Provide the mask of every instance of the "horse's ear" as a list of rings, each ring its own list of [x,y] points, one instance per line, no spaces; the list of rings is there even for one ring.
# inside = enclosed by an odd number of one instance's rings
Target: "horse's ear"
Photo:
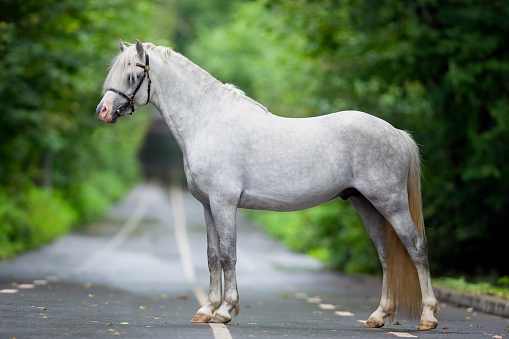
[[[140,59],[143,58],[144,52],[143,46],[141,42],[137,39],[136,40],[136,48],[138,55]]]
[[[125,48],[124,44],[123,43],[119,37],[118,44],[120,52],[123,52]]]

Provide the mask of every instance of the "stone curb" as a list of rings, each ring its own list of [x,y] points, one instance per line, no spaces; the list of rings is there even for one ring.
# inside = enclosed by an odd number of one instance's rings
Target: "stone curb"
[[[481,295],[477,295],[453,290],[441,287],[434,286],[433,289],[438,300],[455,304],[460,306],[471,307],[479,311],[491,314],[509,318],[509,301],[498,299],[494,297]]]

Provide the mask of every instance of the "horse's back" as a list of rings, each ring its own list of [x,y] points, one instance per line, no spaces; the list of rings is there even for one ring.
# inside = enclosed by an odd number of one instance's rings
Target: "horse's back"
[[[399,175],[403,172],[394,168],[403,166],[398,159],[401,148],[398,131],[385,121],[365,113],[356,111],[345,111],[313,118],[295,119],[275,117],[270,123],[258,128],[253,128],[243,137],[248,139],[243,141],[245,145],[234,160],[241,170],[242,190],[241,206],[247,208],[285,210],[293,210],[312,207],[339,196],[345,189],[363,187],[378,176],[381,180],[391,180],[395,171]]]

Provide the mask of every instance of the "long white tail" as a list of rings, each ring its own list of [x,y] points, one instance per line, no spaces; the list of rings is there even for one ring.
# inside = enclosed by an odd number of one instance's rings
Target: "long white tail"
[[[406,249],[388,221],[386,219],[385,226],[386,242],[387,264],[387,282],[388,296],[391,303],[401,312],[412,318],[419,318],[422,301],[421,290],[418,275],[415,266],[411,260]],[[410,162],[407,187],[410,213],[413,221],[419,233],[425,238],[424,222],[422,210],[421,181],[420,160],[418,147],[410,135],[403,131],[399,131],[406,143],[410,154]]]

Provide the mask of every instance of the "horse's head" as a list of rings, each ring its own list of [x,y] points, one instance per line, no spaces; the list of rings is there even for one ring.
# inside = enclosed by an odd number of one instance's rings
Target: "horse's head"
[[[118,117],[133,113],[135,109],[148,103],[150,99],[150,89],[151,81],[149,75],[149,58],[145,51],[141,42],[137,39],[135,45],[125,46],[119,38],[119,46],[120,52],[114,60],[103,86],[103,98],[97,107],[96,114],[101,121],[109,123],[115,123]]]

